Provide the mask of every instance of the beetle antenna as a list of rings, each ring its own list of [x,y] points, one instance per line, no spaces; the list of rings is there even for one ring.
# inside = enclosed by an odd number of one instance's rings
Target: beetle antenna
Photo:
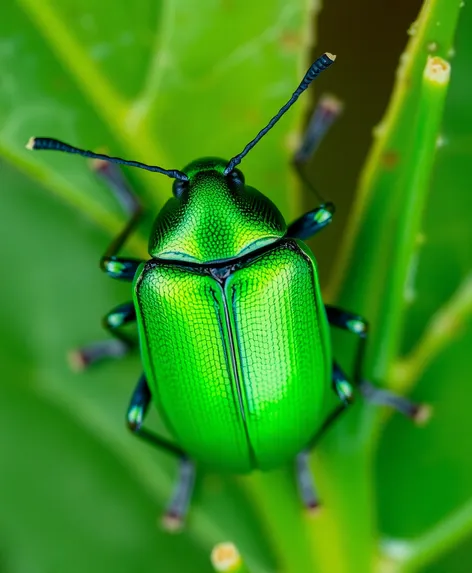
[[[232,158],[226,167],[224,173],[226,175],[232,171],[236,165],[240,163],[242,159],[260,140],[275,124],[296,101],[303,92],[307,89],[310,84],[319,74],[330,66],[335,61],[336,56],[327,52],[320,57],[312,64],[299,85],[288,101],[270,121],[265,128],[262,129],[253,140],[248,143],[240,154]]]
[[[90,158],[99,159],[113,163],[126,165],[136,167],[150,171],[161,173],[175,179],[184,181],[188,181],[188,176],[184,173],[178,170],[167,170],[157,166],[148,165],[140,162],[121,159],[117,157],[113,157],[74,147],[56,139],[39,137],[31,137],[25,148],[32,150],[50,150],[59,151],[76,154]]]

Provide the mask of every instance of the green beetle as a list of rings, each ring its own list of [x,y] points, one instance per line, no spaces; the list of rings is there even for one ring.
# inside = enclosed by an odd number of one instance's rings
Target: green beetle
[[[165,517],[166,526],[175,529],[181,526],[189,505],[194,479],[194,461],[224,472],[248,472],[256,468],[269,470],[295,460],[298,486],[305,507],[315,509],[319,502],[308,465],[308,451],[352,400],[354,390],[338,364],[332,360],[328,324],[350,331],[360,338],[353,382],[372,402],[391,405],[412,418],[419,419],[425,410],[405,399],[374,387],[362,379],[361,368],[368,324],[361,316],[323,304],[314,257],[303,241],[330,224],[334,210],[332,204],[323,204],[288,226],[276,206],[257,190],[245,184],[244,175],[235,167],[306,89],[311,81],[334,61],[332,54],[325,54],[313,63],[295,93],[263,130],[231,162],[216,158],[200,159],[189,164],[180,172],[85,151],[49,138],[33,138],[28,148],[60,150],[98,159],[97,172],[104,177],[131,218],[122,233],[113,241],[101,261],[101,268],[112,278],[133,281],[133,301],[119,306],[105,317],[104,324],[118,338],[84,347],[74,355],[83,367],[104,357],[123,355],[133,342],[118,328],[136,319],[144,372],[133,394],[126,419],[132,431],[181,459],[179,480]],[[173,195],[157,216],[149,240],[150,261],[142,261],[116,256],[140,217],[141,208],[114,163],[122,163],[162,173],[174,178]],[[143,426],[144,417],[152,399],[175,442],[150,433]],[[316,118],[308,146],[311,150],[332,117],[325,111]],[[333,391],[339,402],[335,410],[323,421],[327,401]],[[306,152],[302,148],[295,163],[299,166]]]

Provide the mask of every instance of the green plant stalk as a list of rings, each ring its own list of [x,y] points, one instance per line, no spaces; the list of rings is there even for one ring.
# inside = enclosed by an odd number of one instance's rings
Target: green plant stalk
[[[438,554],[445,553],[450,549],[466,539],[472,525],[472,500],[469,499],[457,510],[448,515],[419,537],[412,539],[385,539],[382,544],[383,551],[379,565],[379,573],[414,573],[423,570],[425,566],[433,563]]]
[[[472,501],[468,500],[460,509],[454,512],[442,520],[430,530],[420,537],[412,542],[410,558],[406,562],[400,570],[401,573],[415,573],[434,561],[438,554],[445,553],[451,548],[465,540],[472,526]]]
[[[281,573],[298,573],[303,570],[312,573],[318,570],[316,566],[317,559],[313,552],[315,548],[310,537],[307,525],[303,518],[303,511],[296,493],[294,480],[291,479],[293,468],[265,473],[256,472],[250,476],[238,478],[238,482],[246,491],[258,513],[260,520],[266,531],[279,565]]]
[[[312,466],[316,482],[319,488],[322,504],[319,513],[311,524],[312,537],[317,559],[318,571],[325,573],[370,572],[375,551],[375,535],[373,520],[369,513],[373,505],[373,488],[371,466],[371,457],[362,444],[362,437],[356,432],[356,428],[352,428],[351,440],[347,440],[338,432],[331,432],[319,447]]]
[[[472,275],[468,275],[451,298],[434,315],[427,326],[421,338],[413,349],[407,356],[397,359],[392,368],[389,381],[389,387],[403,393],[407,392],[440,352],[457,338],[469,320],[472,313]]]
[[[216,573],[252,573],[247,564],[243,560],[236,546],[230,542],[217,544],[213,549],[211,555],[211,562]]]
[[[377,321],[377,327],[382,334],[381,340],[376,347],[376,357],[373,375],[376,380],[385,380],[399,348],[406,304],[404,293],[409,271],[416,248],[418,235],[421,229],[421,222],[429,188],[429,181],[432,171],[447,90],[449,84],[450,68],[447,62],[437,57],[429,57],[425,69],[418,103],[419,107],[417,120],[414,127],[408,160],[404,165],[404,169],[398,181],[399,190],[392,193],[402,197],[402,212],[395,235],[395,241],[388,257],[390,263],[386,278],[388,288],[380,306],[380,314]]]
[[[411,38],[401,60],[391,101],[385,116],[374,132],[375,140],[363,171],[351,220],[347,230],[327,297],[366,315],[374,329],[380,312],[379,303],[383,296],[387,282],[385,275],[391,263],[386,253],[395,237],[395,223],[401,213],[402,200],[391,191],[398,188],[398,181],[408,157],[403,153],[405,142],[410,140],[412,122],[416,114],[425,59],[431,52],[446,59],[451,49],[460,9],[460,0],[426,0],[417,21],[410,30]],[[370,343],[369,356],[375,356],[375,351]]]
[[[393,97],[386,116],[379,129],[360,184],[359,199],[342,251],[341,257],[328,298],[334,298],[339,305],[365,315],[378,335],[369,339],[368,350],[370,358],[384,352],[384,345],[389,349],[397,348],[402,321],[401,317],[385,316],[385,295],[400,305],[394,312],[400,311],[403,304],[403,290],[420,223],[421,209],[427,189],[427,180],[431,167],[429,157],[434,155],[445,90],[431,90],[429,85],[423,89],[423,72],[426,59],[432,48],[445,56],[451,48],[461,2],[454,2],[454,10],[448,1],[438,0],[425,3],[399,69]],[[334,546],[344,553],[344,562],[332,573],[371,572],[375,565],[375,541],[376,533],[375,500],[372,491],[372,458],[376,444],[381,416],[365,404],[348,414],[333,428],[326,444],[325,470],[329,486],[320,489],[325,505],[333,514],[332,521],[341,524],[337,540],[326,538],[324,545]],[[387,380],[390,364],[372,359],[367,362],[366,374],[369,378],[375,368],[376,383]],[[414,161],[406,151],[427,136],[428,155],[420,158],[419,172],[417,161],[420,149],[416,148]],[[426,118],[427,107],[419,114],[421,97],[424,105],[436,104],[436,120]],[[388,329],[391,319],[398,322],[391,335]],[[412,126],[417,121],[418,129],[412,142]],[[409,192],[414,189],[414,197],[406,196],[405,184]],[[403,214],[404,205],[409,205],[408,218]],[[401,246],[396,245],[398,235],[402,235]],[[388,293],[394,280],[394,293]],[[349,542],[354,533],[356,542]],[[324,530],[319,533],[323,541]],[[421,188],[413,188],[419,183]]]

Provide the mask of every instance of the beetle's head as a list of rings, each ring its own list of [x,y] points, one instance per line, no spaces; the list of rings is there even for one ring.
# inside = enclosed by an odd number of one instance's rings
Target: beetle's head
[[[173,192],[174,197],[169,200],[157,217],[149,240],[149,253],[153,257],[200,263],[222,261],[245,255],[281,238],[286,233],[286,225],[281,214],[270,200],[255,189],[246,185],[241,171],[236,167],[246,155],[296,101],[300,95],[319,74],[334,62],[335,56],[326,52],[312,64],[298,87],[284,106],[242,151],[228,162],[217,158],[206,158],[195,161],[186,166],[183,171],[164,169],[158,166],[113,157],[74,147],[57,140],[48,138],[32,138],[26,147],[30,149],[43,149],[56,150],[120,164],[130,165],[166,175],[174,179]],[[117,195],[128,210],[136,217],[136,200],[121,189]]]
[[[173,186],[173,196],[165,205],[157,217],[149,242],[149,254],[154,257],[202,263],[231,259],[248,253],[281,238],[286,233],[286,227],[283,217],[275,205],[266,197],[255,189],[245,184],[243,172],[236,168],[225,174],[228,161],[216,158],[203,158],[195,161],[186,166],[183,171],[189,180],[175,180]]]

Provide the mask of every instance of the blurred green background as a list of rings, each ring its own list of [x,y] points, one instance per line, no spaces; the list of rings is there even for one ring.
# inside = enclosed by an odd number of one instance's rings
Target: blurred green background
[[[24,144],[31,135],[56,137],[74,144],[176,169],[201,155],[233,156],[288,98],[313,57],[327,50],[337,54],[336,64],[315,82],[309,92],[243,162],[247,181],[274,199],[289,221],[317,204],[314,197],[300,189],[289,167],[289,157],[319,95],[327,90],[344,100],[345,110],[314,159],[310,169],[314,183],[337,207],[336,222],[311,245],[318,260],[328,302],[338,301],[373,320],[373,348],[383,347],[382,319],[372,307],[390,287],[388,271],[363,265],[357,249],[360,223],[352,228],[357,182],[372,142],[372,132],[387,108],[410,27],[423,4],[418,0],[389,3],[372,0],[318,2],[302,0],[203,0],[197,4],[182,0],[121,2],[81,0],[10,0],[3,8],[0,23],[0,145],[2,262],[0,340],[0,573],[50,573],[151,571],[201,573],[212,571],[208,555],[217,541],[234,540],[254,573],[392,573],[408,571],[466,573],[472,570],[472,461],[469,444],[472,426],[469,410],[472,240],[470,178],[472,111],[471,100],[472,8],[462,6],[455,39],[443,30],[460,3],[435,0],[426,3],[428,26],[414,60],[422,70],[428,50],[452,60],[452,76],[441,132],[444,144],[438,149],[421,226],[423,239],[409,262],[408,296],[403,298],[401,336],[384,383],[434,406],[434,418],[421,430],[397,415],[388,418],[359,403],[327,438],[312,459],[325,505],[322,515],[312,521],[302,514],[290,469],[246,478],[201,474],[187,530],[175,537],[160,530],[157,519],[170,494],[176,463],[128,435],[124,423],[125,409],[141,369],[137,355],[78,374],[70,372],[65,356],[70,348],[104,336],[99,319],[112,307],[129,299],[129,286],[107,279],[98,269],[99,256],[124,219],[112,197],[79,158],[24,152]],[[168,179],[130,169],[125,173],[149,210],[129,253],[143,254],[150,222],[170,191]],[[408,130],[415,112],[396,113],[406,137],[394,151],[401,157],[391,177],[401,173],[411,151]],[[394,241],[402,202],[374,213],[380,229],[390,229]],[[366,262],[370,251],[389,263],[389,246],[367,225]],[[359,263],[354,269],[341,256],[348,235]],[[374,198],[380,189],[363,181],[360,191]],[[414,100],[419,79],[408,85]],[[376,372],[375,356],[370,357],[370,372]],[[344,352],[345,337],[334,342]]]

